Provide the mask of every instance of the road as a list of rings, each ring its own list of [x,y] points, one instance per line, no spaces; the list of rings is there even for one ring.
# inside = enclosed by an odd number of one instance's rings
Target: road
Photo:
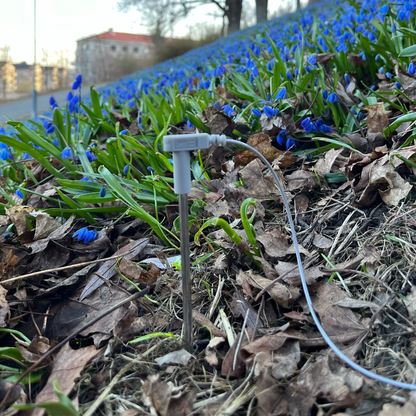
[[[31,117],[32,102],[32,98],[23,99],[9,102],[0,106],[0,125],[4,124],[6,120],[5,115],[15,120],[20,120]],[[41,114],[50,108],[49,99],[52,94],[60,106],[66,103],[66,97],[68,93],[69,89],[68,90],[51,92],[50,94],[42,95],[37,96],[37,114]],[[82,89],[83,94],[89,93],[89,86]]]

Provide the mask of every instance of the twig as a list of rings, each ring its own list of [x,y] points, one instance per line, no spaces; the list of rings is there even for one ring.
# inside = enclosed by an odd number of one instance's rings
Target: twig
[[[27,369],[23,373],[8,391],[0,404],[0,410],[4,406],[11,392],[19,383],[24,378],[44,361],[68,342],[89,327],[110,313],[127,303],[133,301],[146,295],[149,293],[149,286],[143,290],[127,298],[122,300],[111,307],[105,310],[100,314],[95,317],[89,322],[85,324],[80,328],[75,330],[63,340],[54,347],[49,350],[38,360]]]
[[[18,280],[24,279],[30,277],[53,272],[59,271],[86,266],[92,264],[102,262],[109,260],[117,259],[124,256],[129,253],[125,253],[122,255],[112,256],[112,257],[85,262],[80,263],[61,267],[57,268],[44,270],[27,274],[8,279],[0,282],[0,285],[3,284]]]

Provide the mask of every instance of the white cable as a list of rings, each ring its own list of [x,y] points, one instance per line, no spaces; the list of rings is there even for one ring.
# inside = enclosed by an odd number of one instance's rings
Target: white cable
[[[355,370],[366,376],[378,381],[400,388],[412,390],[416,390],[416,385],[397,381],[379,375],[362,367],[354,362],[338,349],[338,348],[331,340],[321,325],[319,320],[314,310],[308,287],[306,281],[303,268],[297,239],[296,232],[291,214],[289,204],[282,184],[272,167],[265,157],[255,149],[246,143],[231,139],[226,139],[226,143],[233,144],[244,147],[253,152],[258,156],[271,172],[277,184],[282,197],[284,206],[286,211],[289,222],[299,270],[302,284],[306,300],[315,324],[325,341],[338,357],[342,359],[346,363]],[[218,139],[212,142],[219,146],[225,144],[222,140],[218,144]]]

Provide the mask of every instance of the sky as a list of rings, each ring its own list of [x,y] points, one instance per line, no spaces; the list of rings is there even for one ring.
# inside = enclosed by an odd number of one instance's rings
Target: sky
[[[104,32],[111,28],[117,32],[148,34],[146,27],[142,25],[142,16],[137,10],[132,9],[127,13],[119,12],[117,8],[118,0],[36,0],[36,45],[37,62],[41,62],[44,55],[43,50],[47,52],[49,64],[55,63],[61,50],[71,63],[75,60],[76,40],[88,36]],[[34,55],[34,6],[35,0],[0,0],[0,48],[6,45],[10,46],[10,54],[14,63],[22,62],[33,63]],[[215,5],[200,7],[187,18],[176,26],[173,36],[178,37],[185,37],[189,31],[189,26],[194,26],[199,23],[208,22],[220,25],[221,21],[213,22],[213,17],[209,14],[218,10]],[[275,13],[281,3],[280,0],[269,0],[269,14]],[[254,0],[245,0],[249,7],[253,7],[251,16],[254,12]]]

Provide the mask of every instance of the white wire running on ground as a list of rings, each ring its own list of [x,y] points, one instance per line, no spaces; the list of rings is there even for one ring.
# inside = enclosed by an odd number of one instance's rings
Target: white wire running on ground
[[[338,349],[338,348],[329,337],[323,328],[314,310],[308,287],[306,281],[303,268],[295,229],[288,201],[282,184],[272,167],[265,157],[255,149],[246,143],[231,139],[224,140],[225,136],[212,136],[211,144],[216,145],[233,144],[244,147],[253,152],[258,156],[271,172],[276,182],[282,197],[287,216],[289,222],[300,275],[305,297],[311,314],[318,329],[325,341],[335,354],[351,367],[362,374],[375,380],[400,388],[412,390],[416,390],[416,385],[397,381],[391,379],[377,374],[362,367],[354,362]]]

